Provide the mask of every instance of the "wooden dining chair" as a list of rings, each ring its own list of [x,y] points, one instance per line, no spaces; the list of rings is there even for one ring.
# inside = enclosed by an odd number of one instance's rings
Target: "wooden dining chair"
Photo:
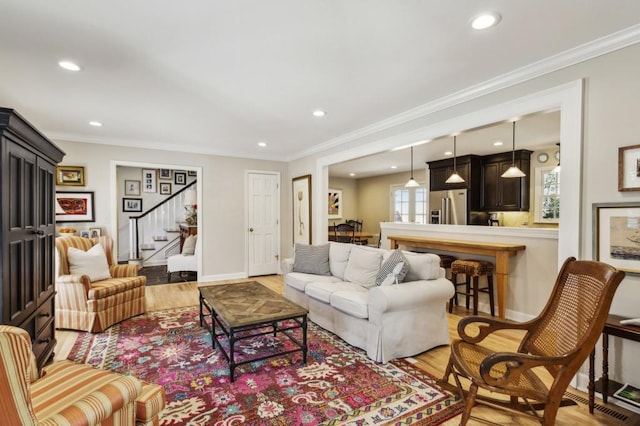
[[[538,317],[523,323],[513,323],[491,318],[473,316],[464,318],[458,324],[459,340],[452,341],[450,359],[444,377],[445,382],[453,374],[458,390],[466,403],[460,425],[465,425],[471,416],[472,407],[477,403],[533,417],[543,425],[553,425],[565,391],[570,382],[593,349],[603,330],[614,294],[625,274],[604,263],[593,261],[578,261],[571,256],[563,264],[548,302]],[[493,332],[506,329],[526,331],[517,352],[497,352],[479,343]],[[477,394],[478,389],[510,396],[510,400],[492,398]],[[543,366],[553,378],[548,387],[535,370]],[[460,377],[471,381],[467,394],[463,391]]]
[[[354,243],[355,235],[355,227],[346,223],[342,223],[334,226],[334,231],[335,241],[337,242],[350,243]]]
[[[354,230],[355,234],[361,233],[363,230],[363,221],[350,219],[352,220],[347,220],[346,223],[354,227]],[[354,235],[353,243],[358,244],[362,244],[366,245],[368,243],[368,239],[360,237],[361,236]]]

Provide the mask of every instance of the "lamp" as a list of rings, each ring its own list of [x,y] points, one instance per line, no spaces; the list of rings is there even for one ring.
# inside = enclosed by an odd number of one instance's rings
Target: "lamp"
[[[454,134],[454,145],[453,172],[449,178],[445,181],[445,183],[450,184],[459,183],[463,183],[465,182],[463,178],[459,175],[457,171],[456,160],[456,137]]]
[[[517,178],[524,177],[527,175],[517,167],[515,163],[515,120],[513,123],[512,152],[512,165],[500,176],[503,178]]]
[[[552,171],[552,172],[557,174],[560,173],[561,169],[560,160],[560,143],[555,144],[558,146],[558,161],[557,165]]]
[[[187,213],[185,220],[187,224],[193,226],[197,225],[197,194],[196,190],[189,189],[184,192],[184,201],[185,209]]]
[[[405,187],[418,187],[419,185],[419,183],[414,179],[413,174],[413,146],[411,146],[411,177],[409,181],[405,184]]]

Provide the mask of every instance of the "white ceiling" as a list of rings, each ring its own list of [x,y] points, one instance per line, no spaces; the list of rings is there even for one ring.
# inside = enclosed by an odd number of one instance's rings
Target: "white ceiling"
[[[2,0],[0,11],[0,106],[15,108],[51,139],[112,144],[287,161],[348,133],[612,33],[640,23],[640,0],[591,0],[579,4],[574,0],[515,1],[511,0],[384,0],[189,0],[121,0],[99,1],[73,0]],[[475,14],[488,9],[502,14],[501,24],[482,33],[471,29],[468,22]],[[73,74],[56,66],[60,59],[75,60],[84,70]],[[317,107],[328,112],[322,119],[310,115]],[[100,129],[87,125],[90,119],[105,123]],[[258,141],[268,141],[267,148],[257,148]]]

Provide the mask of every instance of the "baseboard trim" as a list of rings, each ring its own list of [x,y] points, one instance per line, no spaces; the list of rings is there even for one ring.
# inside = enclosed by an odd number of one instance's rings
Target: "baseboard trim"
[[[248,274],[244,272],[238,272],[240,273],[220,274],[214,275],[200,276],[198,279],[199,282],[209,282],[226,280],[237,279],[241,279],[248,278]]]

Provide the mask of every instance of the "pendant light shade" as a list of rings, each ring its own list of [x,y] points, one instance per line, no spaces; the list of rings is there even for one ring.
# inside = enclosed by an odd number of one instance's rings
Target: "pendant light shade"
[[[507,178],[517,178],[524,177],[527,175],[517,167],[515,163],[515,120],[513,123],[512,152],[512,165],[500,177]]]
[[[463,183],[465,182],[463,178],[459,175],[457,171],[456,160],[456,136],[454,136],[454,145],[453,172],[449,178],[444,182],[448,184]]]
[[[414,179],[413,174],[413,146],[411,146],[411,177],[409,181],[405,184],[405,187],[418,187],[419,185],[419,183]]]
[[[560,160],[561,160],[560,151],[560,143],[557,143],[558,147],[558,161],[557,165],[552,171],[552,172],[557,174],[560,173],[561,169]]]

